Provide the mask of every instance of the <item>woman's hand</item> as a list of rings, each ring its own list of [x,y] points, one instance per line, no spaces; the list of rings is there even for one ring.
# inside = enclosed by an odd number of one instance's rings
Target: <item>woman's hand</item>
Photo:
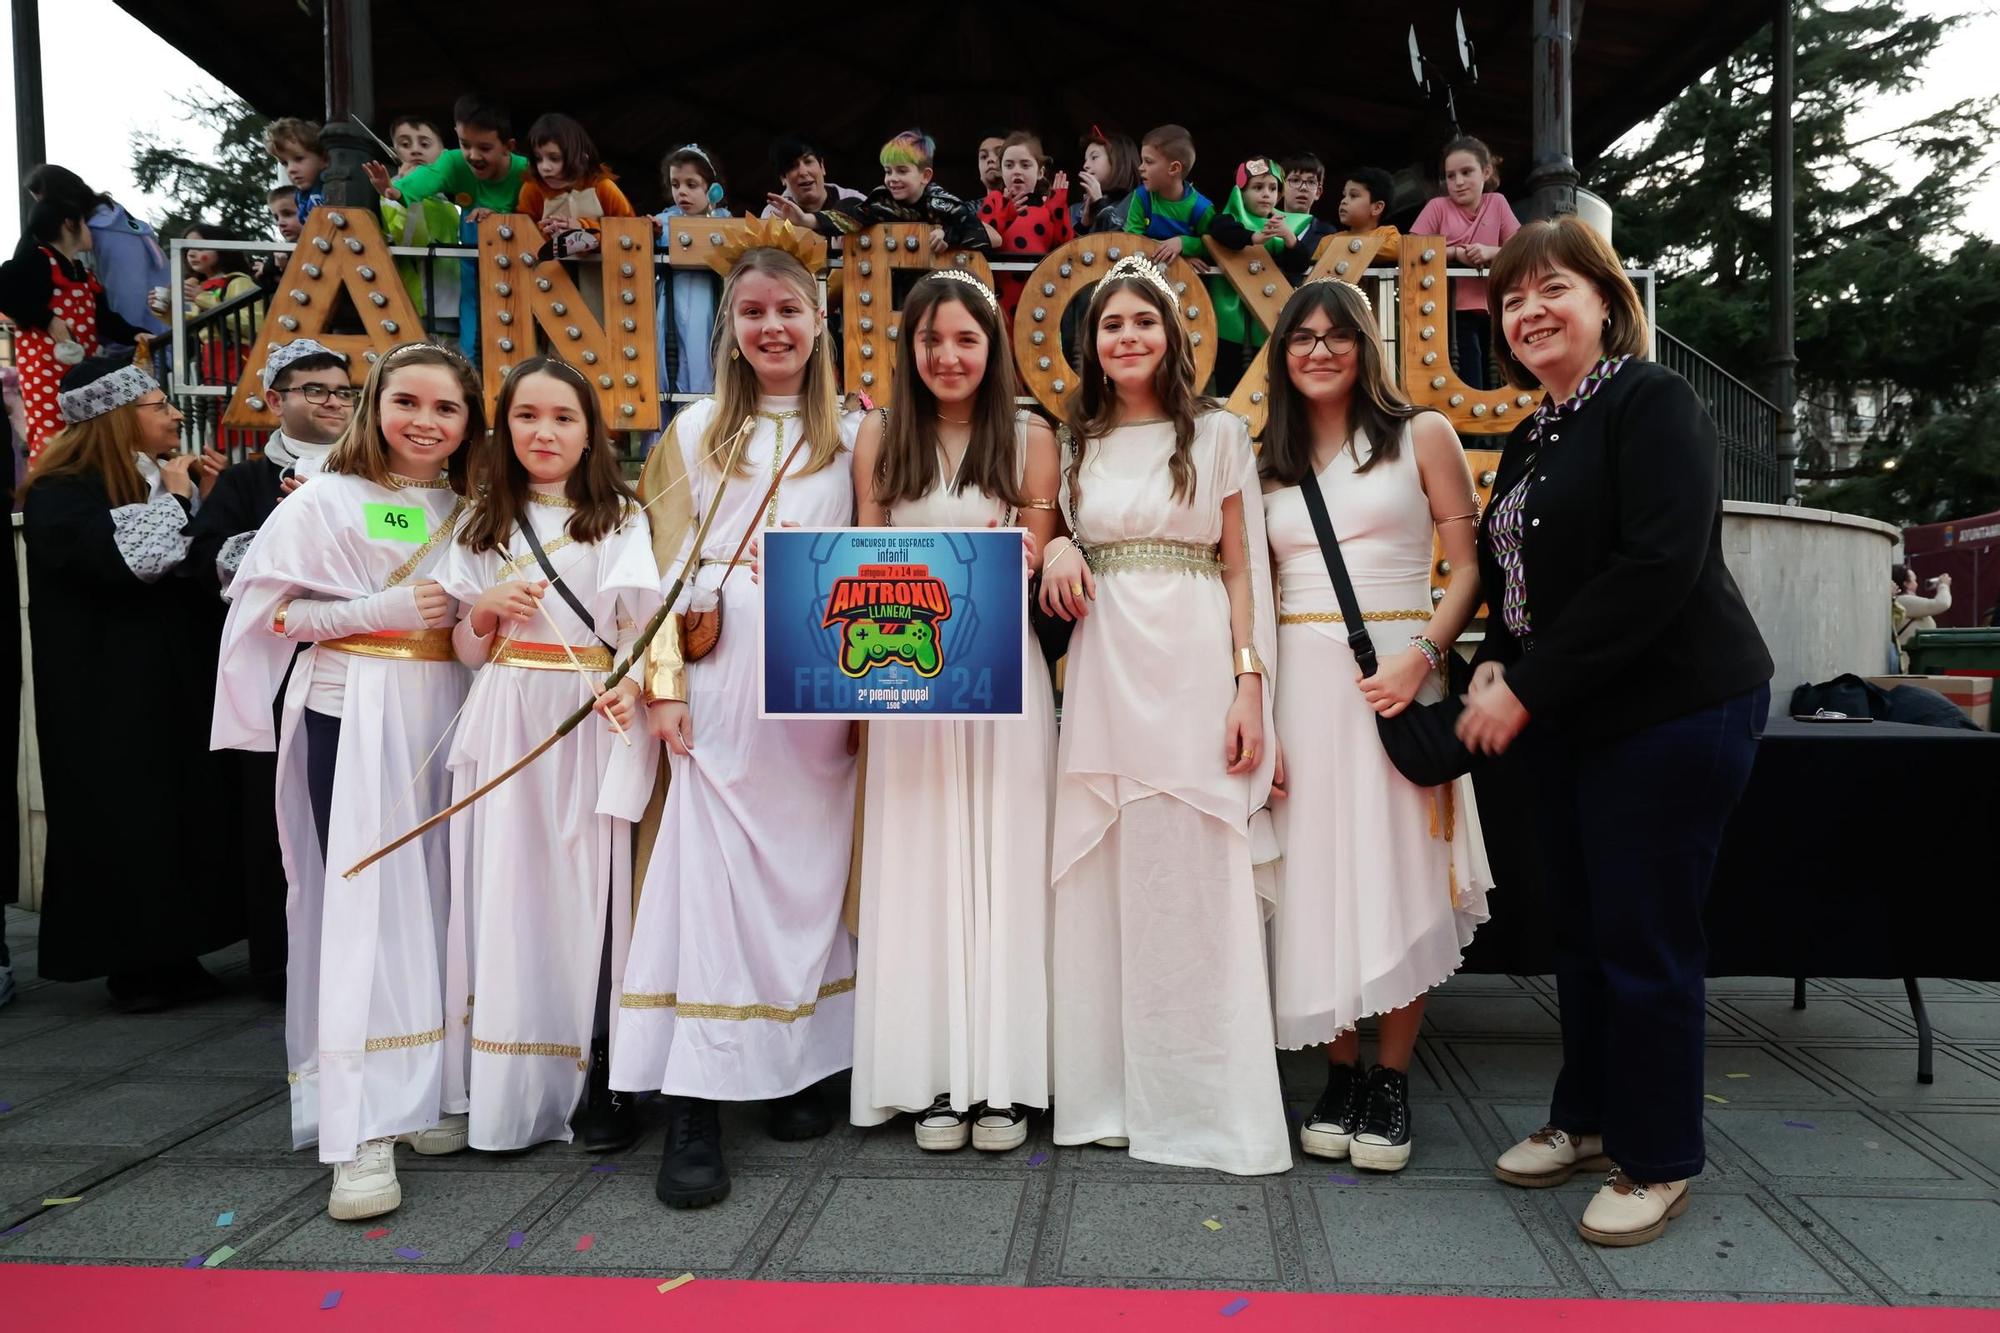
[[[606,718],[608,729],[614,723],[617,730],[629,731],[635,722],[640,704],[640,690],[637,684],[628,676],[611,689],[598,694],[592,705],[594,711]]]
[[[767,193],[767,203],[776,210],[779,216],[797,226],[811,228],[811,218],[799,204],[788,196],[780,193]]]
[[[1474,753],[1488,755],[1503,754],[1531,718],[1505,681],[1496,679],[1486,688],[1468,695],[1456,728],[1457,737]]]
[[[1408,707],[1432,670],[1428,659],[1414,646],[1380,663],[1374,676],[1361,676],[1357,667],[1357,687],[1378,717],[1395,717]]]
[[[194,489],[194,482],[190,474],[196,460],[194,455],[176,454],[159,462],[162,484],[166,490],[183,499],[191,499]]]
[[[761,585],[761,537],[752,537],[748,549],[751,566],[753,584]],[[785,521],[777,525],[783,528],[796,528],[800,526],[796,521]]]
[[[651,703],[647,708],[647,728],[652,735],[666,744],[671,752],[685,758],[691,755],[693,744],[691,714],[688,706],[684,701],[664,700]]]
[[[1022,540],[1024,560],[1028,574],[1032,578],[1039,565],[1039,553],[1034,534],[1025,528],[1019,528]],[[986,526],[991,529],[998,529],[1001,525],[997,519],[990,519]]]
[[[71,331],[65,320],[60,317],[51,317],[46,326],[46,334],[53,343],[63,343],[72,341]]]
[[[1273,759],[1274,763],[1270,795],[1274,798],[1285,798],[1288,794],[1285,787],[1286,782],[1285,763],[1281,740],[1275,737],[1272,741]]]
[[[452,624],[452,598],[436,581],[428,579],[415,580],[408,585],[414,594],[416,609],[423,619],[425,628],[442,628]]]
[[[486,590],[475,602],[472,613],[473,633],[482,638],[489,637],[502,622],[531,620],[537,613],[547,584],[515,581],[499,584]]]
[[[1504,665],[1497,661],[1481,662],[1474,670],[1467,692],[1468,696],[1476,695],[1504,679]]]
[[[1245,774],[1255,769],[1261,756],[1263,741],[1262,677],[1254,674],[1238,676],[1235,698],[1225,715],[1225,753],[1229,775]]]
[[[227,455],[212,445],[207,445],[197,458],[194,466],[199,475],[199,487],[204,500],[208,497],[224,469],[228,466]]]
[[[1081,552],[1072,543],[1043,570],[1040,593],[1040,604],[1045,613],[1066,620],[1079,620],[1089,615],[1088,602],[1095,599],[1095,582]]]

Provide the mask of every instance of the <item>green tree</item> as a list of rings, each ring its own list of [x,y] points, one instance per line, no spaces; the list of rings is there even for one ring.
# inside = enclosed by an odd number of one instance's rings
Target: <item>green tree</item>
[[[179,96],[175,99],[213,143],[185,150],[177,144],[160,144],[137,132],[132,137],[134,176],[142,189],[163,192],[169,202],[169,213],[156,221],[163,238],[180,237],[191,224],[206,220],[250,238],[269,236],[271,224],[267,206],[269,191],[278,180],[276,165],[262,141],[266,119],[232,94],[213,101]]]
[[[1964,415],[2000,377],[2000,256],[1990,242],[1964,232],[1959,209],[1993,140],[2000,98],[1971,98],[1866,137],[1852,125],[1856,108],[1912,90],[1927,59],[1960,20],[1911,14],[1901,0],[1866,0],[1840,5],[1801,0],[1795,6],[1795,316],[1799,396],[1819,404],[1842,404],[1865,387],[1882,403],[1862,465],[1880,473],[1883,459],[1898,458],[1893,476],[1810,494],[1894,521],[1926,521],[1962,509],[1952,483],[1991,442],[1991,429]],[[1613,202],[1620,251],[1661,274],[1658,308],[1662,326],[1756,387],[1767,384],[1771,185],[1770,125],[1771,37],[1768,28],[1669,104],[1641,143],[1604,154],[1587,181]],[[1824,470],[1825,444],[1799,414],[1803,471]],[[1901,185],[1883,163],[1890,151],[1919,165],[1915,181]]]

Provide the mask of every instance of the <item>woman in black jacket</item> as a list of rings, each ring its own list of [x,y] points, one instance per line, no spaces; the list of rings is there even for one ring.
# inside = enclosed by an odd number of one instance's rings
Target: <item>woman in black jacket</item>
[[[1560,1185],[1578,1170],[1615,1168],[1578,1223],[1582,1236],[1601,1245],[1636,1245],[1655,1239],[1686,1208],[1688,1179],[1703,1169],[1704,905],[1722,832],[1747,780],[1768,705],[1772,661],[1721,555],[1720,455],[1714,424],[1692,389],[1678,374],[1645,360],[1645,314],[1611,247],[1576,217],[1525,225],[1492,265],[1489,306],[1509,382],[1544,388],[1543,405],[1508,438],[1479,536],[1479,564],[1490,612],[1458,734],[1475,752],[1500,753],[1534,720],[1525,742],[1554,934],[1564,1050],[1547,1126],[1502,1155],[1494,1171],[1504,1182],[1531,1187]]]

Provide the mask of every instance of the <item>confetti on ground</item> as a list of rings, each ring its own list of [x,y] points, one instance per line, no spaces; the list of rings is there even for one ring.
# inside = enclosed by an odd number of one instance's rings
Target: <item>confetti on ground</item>
[[[606,1174],[619,1172],[619,1164],[615,1162],[606,1162],[593,1165],[590,1169],[593,1173]]]
[[[388,1228],[379,1227],[370,1230],[364,1233],[364,1239],[371,1240],[375,1240],[387,1237],[390,1233]]]
[[[1783,1123],[1785,1127],[1793,1129],[1808,1130],[1816,1130],[1815,1123],[1796,1120],[1785,1120]]]
[[[1211,1231],[1219,1231],[1223,1228],[1223,1224],[1219,1221],[1212,1217],[1203,1220],[1202,1224],[1205,1228]]]
[[[0,1236],[11,1236],[20,1233],[26,1229],[26,1223],[21,1223],[4,1231],[0,1231]]]
[[[1027,1164],[1031,1167],[1036,1167],[1046,1163],[1049,1159],[1049,1155],[1045,1152],[1038,1151],[1028,1159]]]
[[[1724,1105],[1728,1105],[1728,1099],[1715,1094],[1705,1094],[1705,1100],[1715,1104]]]
[[[1233,1317],[1246,1308],[1250,1303],[1247,1298],[1238,1297],[1221,1307],[1220,1314],[1226,1317]]]
[[[0,1115],[9,1112],[14,1108],[11,1102],[0,1100]]]
[[[342,1289],[332,1289],[326,1293],[318,1307],[322,1310],[329,1310],[337,1307],[341,1299]]]
[[[517,1230],[510,1233],[506,1243],[507,1249],[514,1250],[522,1248],[525,1242],[525,1233]]]
[[[1732,1072],[1725,1075],[1726,1079],[1737,1080],[1747,1079],[1752,1076],[1747,1073],[1736,1073]]]
[[[594,1234],[585,1234],[578,1239],[575,1245],[576,1252],[584,1252],[590,1250],[594,1245],[595,1239]]]
[[[407,1260],[415,1261],[423,1258],[423,1252],[414,1247],[399,1247],[394,1251],[396,1255]]]
[[[1360,1183],[1358,1178],[1346,1175],[1335,1174],[1328,1177],[1331,1182],[1339,1185],[1354,1186]]]
[[[45,1197],[42,1202],[44,1206],[58,1206],[74,1204],[80,1202],[82,1196],[71,1196],[67,1197]]]
[[[235,1214],[232,1209],[218,1214],[214,1225],[219,1228],[225,1228],[233,1225]]]
[[[194,1269],[203,1267],[206,1261],[206,1255],[196,1254],[188,1258],[182,1265],[182,1269]]]
[[[684,1273],[678,1277],[658,1284],[656,1289],[658,1293],[663,1294],[670,1292],[695,1280],[693,1273]]]
[[[205,1262],[204,1267],[212,1268],[219,1266],[233,1256],[236,1252],[234,1247],[224,1245],[211,1254]]]

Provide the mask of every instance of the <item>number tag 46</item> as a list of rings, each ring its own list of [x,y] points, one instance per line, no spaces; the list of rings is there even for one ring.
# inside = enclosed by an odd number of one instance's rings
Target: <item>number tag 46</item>
[[[426,540],[428,535],[427,512],[419,506],[398,506],[381,503],[371,503],[364,506],[369,538],[419,544]]]

